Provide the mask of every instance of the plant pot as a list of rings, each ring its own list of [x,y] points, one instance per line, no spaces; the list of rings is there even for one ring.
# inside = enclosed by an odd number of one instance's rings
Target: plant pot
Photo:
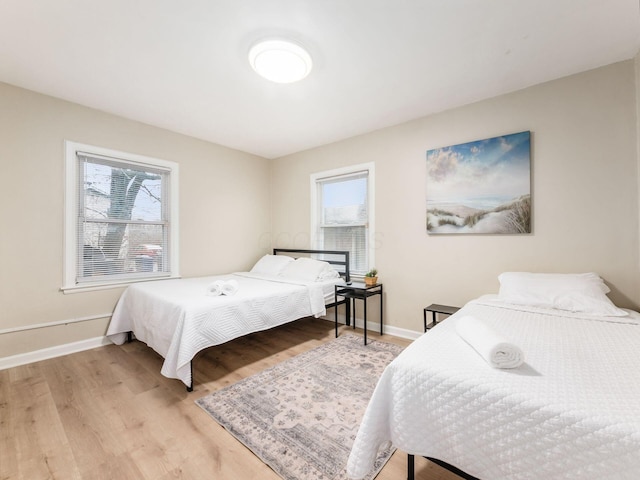
[[[375,277],[364,277],[365,283],[367,285],[373,285],[377,284],[378,277],[377,276]]]

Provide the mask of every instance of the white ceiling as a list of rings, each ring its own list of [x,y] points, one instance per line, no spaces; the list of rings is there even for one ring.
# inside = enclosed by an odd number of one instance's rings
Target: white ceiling
[[[634,57],[640,48],[640,8],[638,0],[0,0],[0,81],[269,158],[286,155],[560,77]],[[255,74],[246,59],[253,42],[266,37],[288,37],[304,45],[315,59],[312,73],[300,83],[286,85],[270,83]]]

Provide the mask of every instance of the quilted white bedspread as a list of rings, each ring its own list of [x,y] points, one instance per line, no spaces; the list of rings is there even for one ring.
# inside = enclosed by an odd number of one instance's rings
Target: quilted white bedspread
[[[364,417],[348,462],[348,475],[358,480],[369,472],[379,446],[390,441],[403,452],[440,459],[484,480],[523,479],[549,480],[560,479],[640,479],[640,326],[638,313],[630,312],[630,317],[589,319],[570,313],[559,316],[548,310],[506,306],[487,296],[472,302],[415,341],[387,367],[378,384]],[[465,315],[477,317],[521,347],[525,355],[525,364],[515,369],[493,369],[455,331],[455,321]]]
[[[306,316],[320,316],[326,314],[322,282],[305,283],[243,272],[234,274],[186,279],[144,282],[129,286],[123,293],[116,307],[106,335],[116,344],[121,344],[125,341],[127,332],[132,331],[136,337],[165,358],[161,372],[165,377],[181,379],[186,385],[192,384],[190,363],[196,353],[208,347],[221,344],[247,334],[271,328]],[[236,280],[239,285],[237,293],[231,296],[206,296],[207,286],[218,280]]]

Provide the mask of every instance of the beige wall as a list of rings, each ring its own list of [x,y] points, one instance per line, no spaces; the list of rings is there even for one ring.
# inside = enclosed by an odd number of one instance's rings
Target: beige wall
[[[180,163],[180,251],[182,275],[187,277],[245,269],[271,246],[309,247],[309,174],[319,171],[371,161],[376,164],[376,263],[385,286],[386,324],[410,330],[420,330],[423,306],[433,302],[460,305],[482,293],[498,291],[497,276],[502,270],[563,271],[598,271],[613,289],[612,297],[620,306],[640,306],[640,265],[638,176],[640,132],[636,118],[640,116],[640,55],[635,60],[605,67],[291,156],[269,162],[264,159],[0,83],[0,161],[2,166],[0,259],[0,358],[104,335],[109,318],[9,333],[12,329],[110,314],[122,289],[64,295],[59,290],[62,283],[64,139],[174,161]],[[524,130],[532,130],[533,234],[526,236],[430,236],[425,233],[426,149]]]
[[[636,122],[637,144],[638,177],[639,191],[640,189],[640,50],[636,56],[634,60],[635,66],[635,82],[636,104]],[[640,203],[639,204],[639,212],[640,210]],[[640,263],[640,257],[639,260]]]
[[[111,313],[122,288],[64,295],[59,290],[62,284],[64,161],[64,139],[173,161],[180,164],[180,256],[181,274],[187,277],[246,269],[266,250],[263,232],[268,232],[270,227],[269,162],[262,158],[236,151],[4,84],[0,84],[0,164],[2,168],[0,258],[0,358],[104,335],[109,318],[60,326],[10,333],[5,331],[26,326],[77,319]]]
[[[633,307],[640,305],[638,179],[637,139],[634,62],[627,61],[541,85],[276,160],[272,167],[273,241],[275,246],[309,246],[309,175],[315,172],[363,162],[376,162],[376,266],[385,289],[386,324],[410,330],[421,329],[422,308],[431,303],[460,305],[484,293],[497,293],[497,276],[501,271],[599,272],[613,289],[612,299],[622,306]],[[482,236],[427,235],[425,229],[426,150],[524,130],[532,131],[532,173],[533,233],[525,236],[486,235]]]

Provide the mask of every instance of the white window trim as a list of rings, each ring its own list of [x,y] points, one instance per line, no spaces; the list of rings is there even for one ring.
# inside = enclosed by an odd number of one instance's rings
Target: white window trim
[[[319,210],[318,205],[317,182],[322,179],[345,175],[353,174],[364,171],[368,171],[368,182],[367,186],[368,190],[368,217],[369,222],[368,235],[368,249],[369,269],[375,267],[375,197],[375,162],[369,162],[310,174],[310,199],[311,209],[310,222],[311,248],[315,248],[318,243],[318,235],[317,228]],[[360,280],[364,276],[356,275],[351,276]]]
[[[74,142],[65,140],[64,232],[63,284],[60,290],[66,294],[115,288],[136,282],[179,277],[179,184],[179,165],[175,162]],[[131,279],[80,284],[76,284],[77,266],[77,208],[79,200],[78,183],[78,162],[76,154],[79,151],[102,156],[115,158],[152,167],[161,167],[170,171],[169,189],[171,198],[169,203],[170,217],[169,233],[170,269],[168,276],[157,278]]]

